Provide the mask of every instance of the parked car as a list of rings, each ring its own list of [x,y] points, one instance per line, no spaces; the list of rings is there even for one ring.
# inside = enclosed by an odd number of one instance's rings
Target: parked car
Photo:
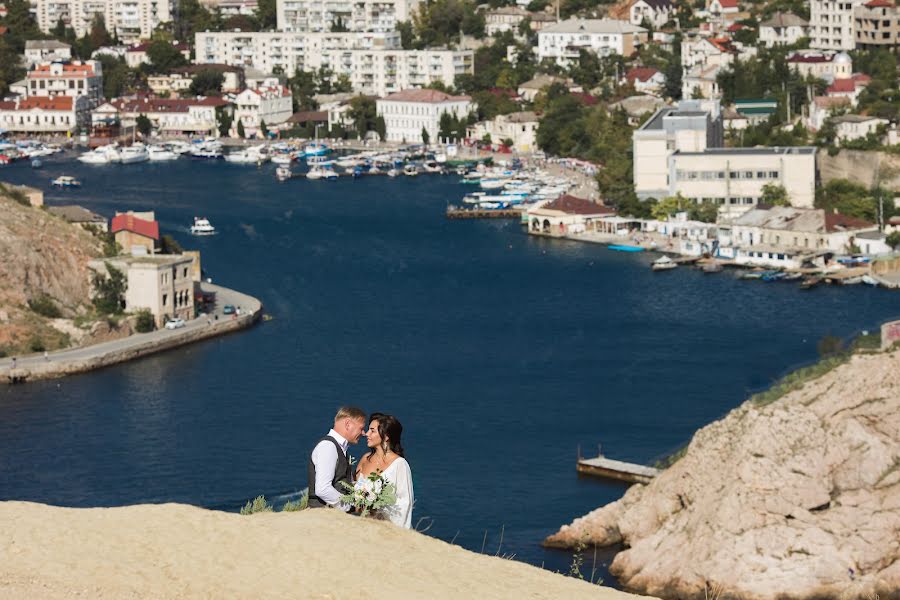
[[[234,314],[236,311],[235,307],[232,305],[225,305],[223,309],[223,313],[226,315]]]
[[[180,318],[170,320],[166,322],[165,327],[167,329],[173,330],[179,328],[185,327],[186,325],[185,321]]]

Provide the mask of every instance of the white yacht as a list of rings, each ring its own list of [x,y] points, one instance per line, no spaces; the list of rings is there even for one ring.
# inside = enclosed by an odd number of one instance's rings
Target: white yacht
[[[51,185],[55,187],[64,188],[73,188],[81,186],[81,182],[73,177],[62,175],[51,181]]]
[[[178,154],[160,145],[152,145],[147,148],[148,157],[150,161],[166,161],[178,159]]]
[[[265,145],[251,147],[229,154],[225,156],[226,161],[241,164],[260,164],[269,160],[269,156],[268,151]]]
[[[417,176],[419,173],[419,169],[416,165],[412,164],[406,164],[403,169],[403,174],[407,176]]]
[[[181,155],[189,153],[192,149],[190,144],[186,142],[177,140],[164,143],[162,146],[177,155]]]
[[[146,148],[143,144],[138,143],[122,149],[120,153],[121,157],[121,164],[131,164],[148,161],[150,159],[149,154]]]
[[[286,166],[281,165],[276,168],[276,178],[280,181],[284,181],[289,179],[293,177],[293,174],[290,168]]]
[[[190,229],[191,234],[196,235],[212,235],[216,233],[215,229],[206,218],[198,217],[194,217],[194,223]]]
[[[109,164],[110,162],[109,157],[104,153],[95,150],[86,152],[77,157],[78,161],[88,164]]]

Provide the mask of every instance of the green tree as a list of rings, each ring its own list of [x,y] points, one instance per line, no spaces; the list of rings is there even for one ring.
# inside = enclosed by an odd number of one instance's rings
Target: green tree
[[[476,10],[476,3],[471,0],[435,0],[431,2],[421,3],[412,18],[416,39],[413,45],[419,48],[447,45],[459,39],[460,33],[478,38],[483,38],[485,26],[484,15]]]
[[[127,280],[125,274],[109,262],[105,263],[107,275],[95,272],[92,277],[92,284],[94,293],[93,304],[99,313],[105,315],[114,315],[123,313],[124,294],[127,288]]]
[[[134,72],[128,67],[123,58],[103,54],[98,57],[98,60],[101,64],[103,75],[103,92],[105,97],[109,99],[118,97],[124,95],[127,89],[134,85]]]
[[[181,245],[169,234],[163,234],[160,239],[160,254],[182,254],[184,251]]]
[[[224,74],[220,71],[213,69],[204,69],[195,74],[189,89],[190,94],[196,96],[204,96],[217,95],[221,93],[221,88],[224,82]]]
[[[135,124],[138,131],[145,137],[149,136],[152,130],[152,124],[149,118],[143,114],[139,114],[135,121]]]
[[[377,115],[375,98],[360,95],[352,98],[349,102],[349,107],[348,115],[354,124],[354,127],[359,137],[364,137],[367,132],[376,128],[376,119]]]
[[[220,136],[224,137],[228,136],[233,122],[231,114],[223,107],[217,107],[216,112],[216,119]]]
[[[269,131],[266,122],[265,124],[265,120],[261,119],[260,124],[260,131],[264,139],[268,137],[268,135]]]
[[[888,246],[895,250],[900,246],[900,231],[894,231],[886,235],[885,241]]]
[[[258,3],[256,15],[259,25],[262,30],[273,30],[277,27],[276,8],[276,0],[259,0]]]
[[[791,204],[787,191],[782,185],[774,183],[768,183],[762,186],[762,194],[760,198],[761,203],[773,206],[790,206]]]
[[[383,117],[380,115],[376,117],[374,130],[376,131],[379,137],[380,141],[384,141],[386,137],[386,124]]]
[[[815,202],[816,208],[822,208],[829,212],[836,211],[843,214],[872,222],[876,222],[877,212],[877,205],[869,190],[863,185],[844,179],[836,179],[829,182],[817,190]]]
[[[24,77],[25,71],[21,64],[19,53],[2,37],[0,37],[0,96],[5,95],[9,89],[9,85]]]
[[[677,213],[687,209],[688,201],[680,194],[664,198],[655,205],[651,211],[653,218],[659,220],[665,220],[673,216]]]
[[[237,130],[237,134],[239,138],[245,138],[246,134],[243,122],[242,120],[238,120]]]
[[[421,133],[421,137],[423,144],[427,146],[429,144],[430,138],[429,134],[425,127],[423,126]]]
[[[153,331],[155,328],[155,321],[150,311],[146,309],[143,309],[137,312],[135,323],[135,330],[139,333],[147,333]]]
[[[233,15],[224,20],[222,24],[222,30],[227,31],[255,32],[260,30],[259,23],[255,17],[247,15],[237,14],[239,15]]]
[[[146,52],[150,62],[151,70],[157,73],[163,73],[168,72],[177,67],[185,65],[187,61],[179,49],[171,43],[160,40],[151,42],[148,46]]]
[[[91,46],[95,49],[112,44],[113,40],[106,27],[104,16],[100,13],[96,13],[93,18],[88,36],[89,37]]]
[[[196,32],[209,31],[217,31],[221,29],[221,20],[218,13],[209,11],[197,0],[180,0],[177,4],[178,9],[176,15],[174,31],[174,39],[185,40],[194,40]]]
[[[288,79],[288,86],[292,92],[295,112],[301,111],[315,110],[318,106],[314,99],[317,89],[316,75],[310,72],[304,71],[298,68],[295,72],[293,76]]]
[[[332,87],[333,93],[349,93],[353,91],[352,83],[348,75],[344,74],[340,74],[337,79],[334,83]]]

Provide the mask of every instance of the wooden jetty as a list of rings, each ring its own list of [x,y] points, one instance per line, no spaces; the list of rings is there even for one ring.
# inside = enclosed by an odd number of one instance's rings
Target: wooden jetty
[[[576,469],[578,473],[591,476],[633,483],[647,484],[662,471],[652,467],[610,459],[600,454],[595,458],[582,458],[579,451]]]
[[[449,219],[520,219],[522,214],[522,210],[510,209],[480,210],[475,209],[448,208],[445,216]]]

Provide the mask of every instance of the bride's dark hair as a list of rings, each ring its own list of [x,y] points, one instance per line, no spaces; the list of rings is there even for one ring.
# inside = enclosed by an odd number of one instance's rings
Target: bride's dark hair
[[[371,413],[369,420],[378,422],[378,432],[383,444],[386,439],[390,450],[399,456],[404,457],[404,451],[401,442],[402,431],[403,429],[401,424],[396,418],[391,415],[380,413]],[[373,447],[370,451],[370,456],[374,455],[376,450]]]

